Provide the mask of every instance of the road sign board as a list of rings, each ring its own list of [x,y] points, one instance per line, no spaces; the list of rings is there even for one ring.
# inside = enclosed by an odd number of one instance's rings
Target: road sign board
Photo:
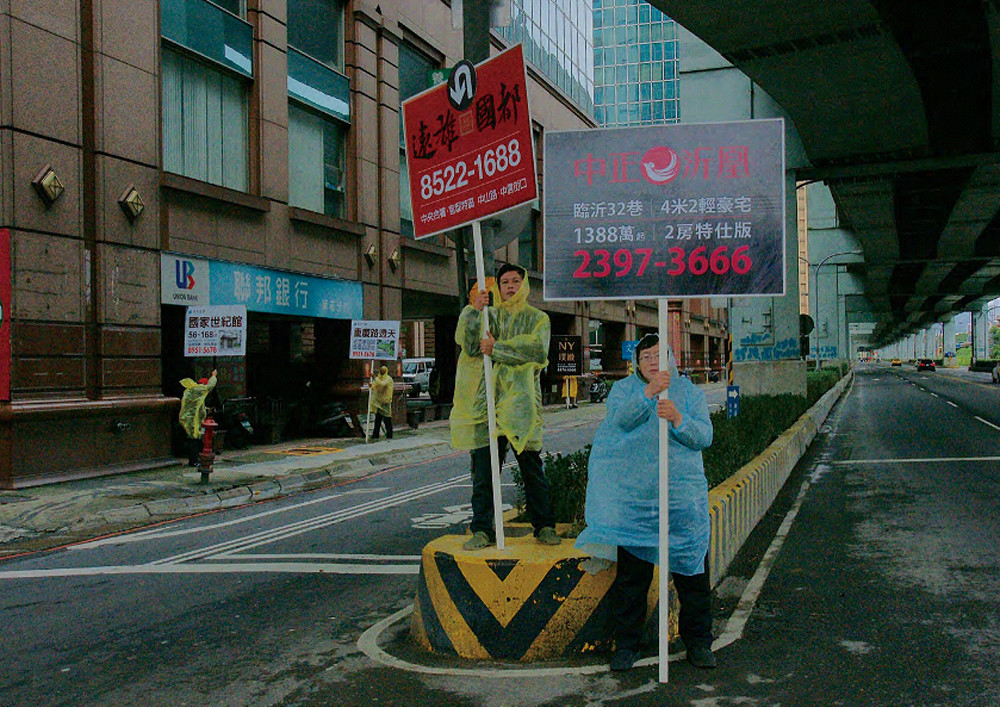
[[[739,416],[740,402],[740,386],[731,385],[727,387],[727,417],[731,418]]]
[[[404,132],[415,238],[422,238],[465,225],[536,199],[537,193],[532,131],[528,100],[525,68],[521,46],[517,45],[475,67],[462,61],[452,71],[446,84],[437,85],[403,102]]]
[[[547,133],[545,137],[545,243],[544,298],[548,300],[613,299],[765,295],[782,295],[785,288],[785,189],[783,120],[777,119],[710,124],[688,124]]]

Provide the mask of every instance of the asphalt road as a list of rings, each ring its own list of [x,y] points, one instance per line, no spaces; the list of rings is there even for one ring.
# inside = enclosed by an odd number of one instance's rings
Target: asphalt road
[[[405,611],[412,601],[418,553],[427,540],[462,529],[468,516],[467,457],[461,453],[346,485],[164,525],[113,539],[0,564],[0,704],[585,705],[998,705],[1000,697],[1000,388],[950,376],[881,367],[860,367],[854,383],[794,472],[780,497],[716,590],[719,669],[709,672],[672,662],[669,685],[660,685],[651,659],[623,676],[600,670],[598,659],[560,665],[511,666],[432,659],[408,643]],[[593,425],[547,432],[552,451],[573,451],[591,440]]]

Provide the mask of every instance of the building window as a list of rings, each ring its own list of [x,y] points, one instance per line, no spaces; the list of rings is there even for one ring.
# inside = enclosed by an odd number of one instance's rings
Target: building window
[[[344,73],[344,0],[289,0],[287,7],[289,122],[289,205],[340,218],[346,217],[345,177],[347,133],[351,122],[349,81]]]
[[[345,180],[345,156],[346,128],[336,121],[289,103],[289,205],[340,218],[346,217]]]
[[[287,38],[288,44],[321,63],[340,71],[344,71],[344,9],[346,3],[342,0],[288,0],[287,9]]]
[[[249,94],[253,79],[253,27],[239,17],[244,11],[242,0],[173,0],[161,4],[162,64],[161,70],[162,156],[164,170],[236,190],[246,191],[248,187],[248,118]]]
[[[249,88],[245,80],[164,47],[162,63],[163,170],[240,191],[248,189],[248,100]]]
[[[429,78],[432,71],[438,67],[437,63],[408,44],[399,44],[399,95],[401,104],[407,99],[429,88]],[[402,110],[400,110],[400,128],[399,132],[400,146],[400,230],[404,237],[412,237],[414,233],[412,208],[409,189],[409,177],[406,162],[406,142],[403,124]]]

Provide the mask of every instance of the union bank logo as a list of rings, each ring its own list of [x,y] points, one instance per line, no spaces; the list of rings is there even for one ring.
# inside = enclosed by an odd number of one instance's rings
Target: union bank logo
[[[195,268],[195,264],[190,261],[177,259],[175,262],[175,283],[178,288],[184,290],[190,290],[194,288],[196,283],[194,276]]]

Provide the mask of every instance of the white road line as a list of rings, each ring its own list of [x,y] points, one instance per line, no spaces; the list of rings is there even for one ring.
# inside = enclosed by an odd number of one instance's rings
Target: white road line
[[[937,394],[932,392],[930,395],[933,397],[939,398],[940,396]]]
[[[959,406],[953,402],[951,401],[947,401],[947,404],[955,408],[958,408]]]
[[[799,511],[811,483],[811,477],[806,477],[792,506],[787,513],[756,571],[744,590],[736,608],[727,621],[725,630],[713,643],[713,649],[722,648],[740,639],[768,575],[789,533],[792,524]]]
[[[978,416],[975,416],[976,419],[988,426],[993,428],[997,430],[1000,430],[1000,426],[998,426],[989,421],[986,420]]]
[[[981,456],[977,457],[958,457],[936,458],[883,458],[833,461],[831,463],[838,466],[848,465],[869,464],[902,464],[935,463],[963,462],[1000,461],[1000,456]]]
[[[296,563],[229,563],[120,566],[104,566],[13,571],[0,571],[0,580],[117,575],[256,573],[315,573],[349,575],[415,575],[419,573],[420,564],[380,564]]]
[[[155,561],[151,564],[165,564],[186,562],[224,552],[234,552],[240,548],[247,549],[334,524],[395,506],[449,489],[468,476],[463,474],[445,481],[398,493],[385,498],[371,501],[312,518],[269,529],[244,537],[223,542]]]
[[[315,560],[351,560],[381,562],[398,561],[420,562],[422,557],[418,555],[393,555],[359,554],[309,553],[288,553],[260,554],[223,553],[212,558],[235,558],[241,560],[287,560],[292,559]]]
[[[371,659],[389,667],[420,674],[488,678],[546,677],[576,675],[585,675],[608,672],[610,669],[607,663],[582,666],[551,667],[532,669],[519,669],[487,668],[469,669],[435,666],[427,666],[409,662],[387,653],[378,646],[378,637],[389,627],[412,614],[413,604],[376,623],[363,633],[357,643],[358,648]],[[635,666],[649,666],[658,664],[658,657],[654,656],[642,659],[636,662]],[[683,651],[669,655],[669,661],[676,661],[684,656]]]

